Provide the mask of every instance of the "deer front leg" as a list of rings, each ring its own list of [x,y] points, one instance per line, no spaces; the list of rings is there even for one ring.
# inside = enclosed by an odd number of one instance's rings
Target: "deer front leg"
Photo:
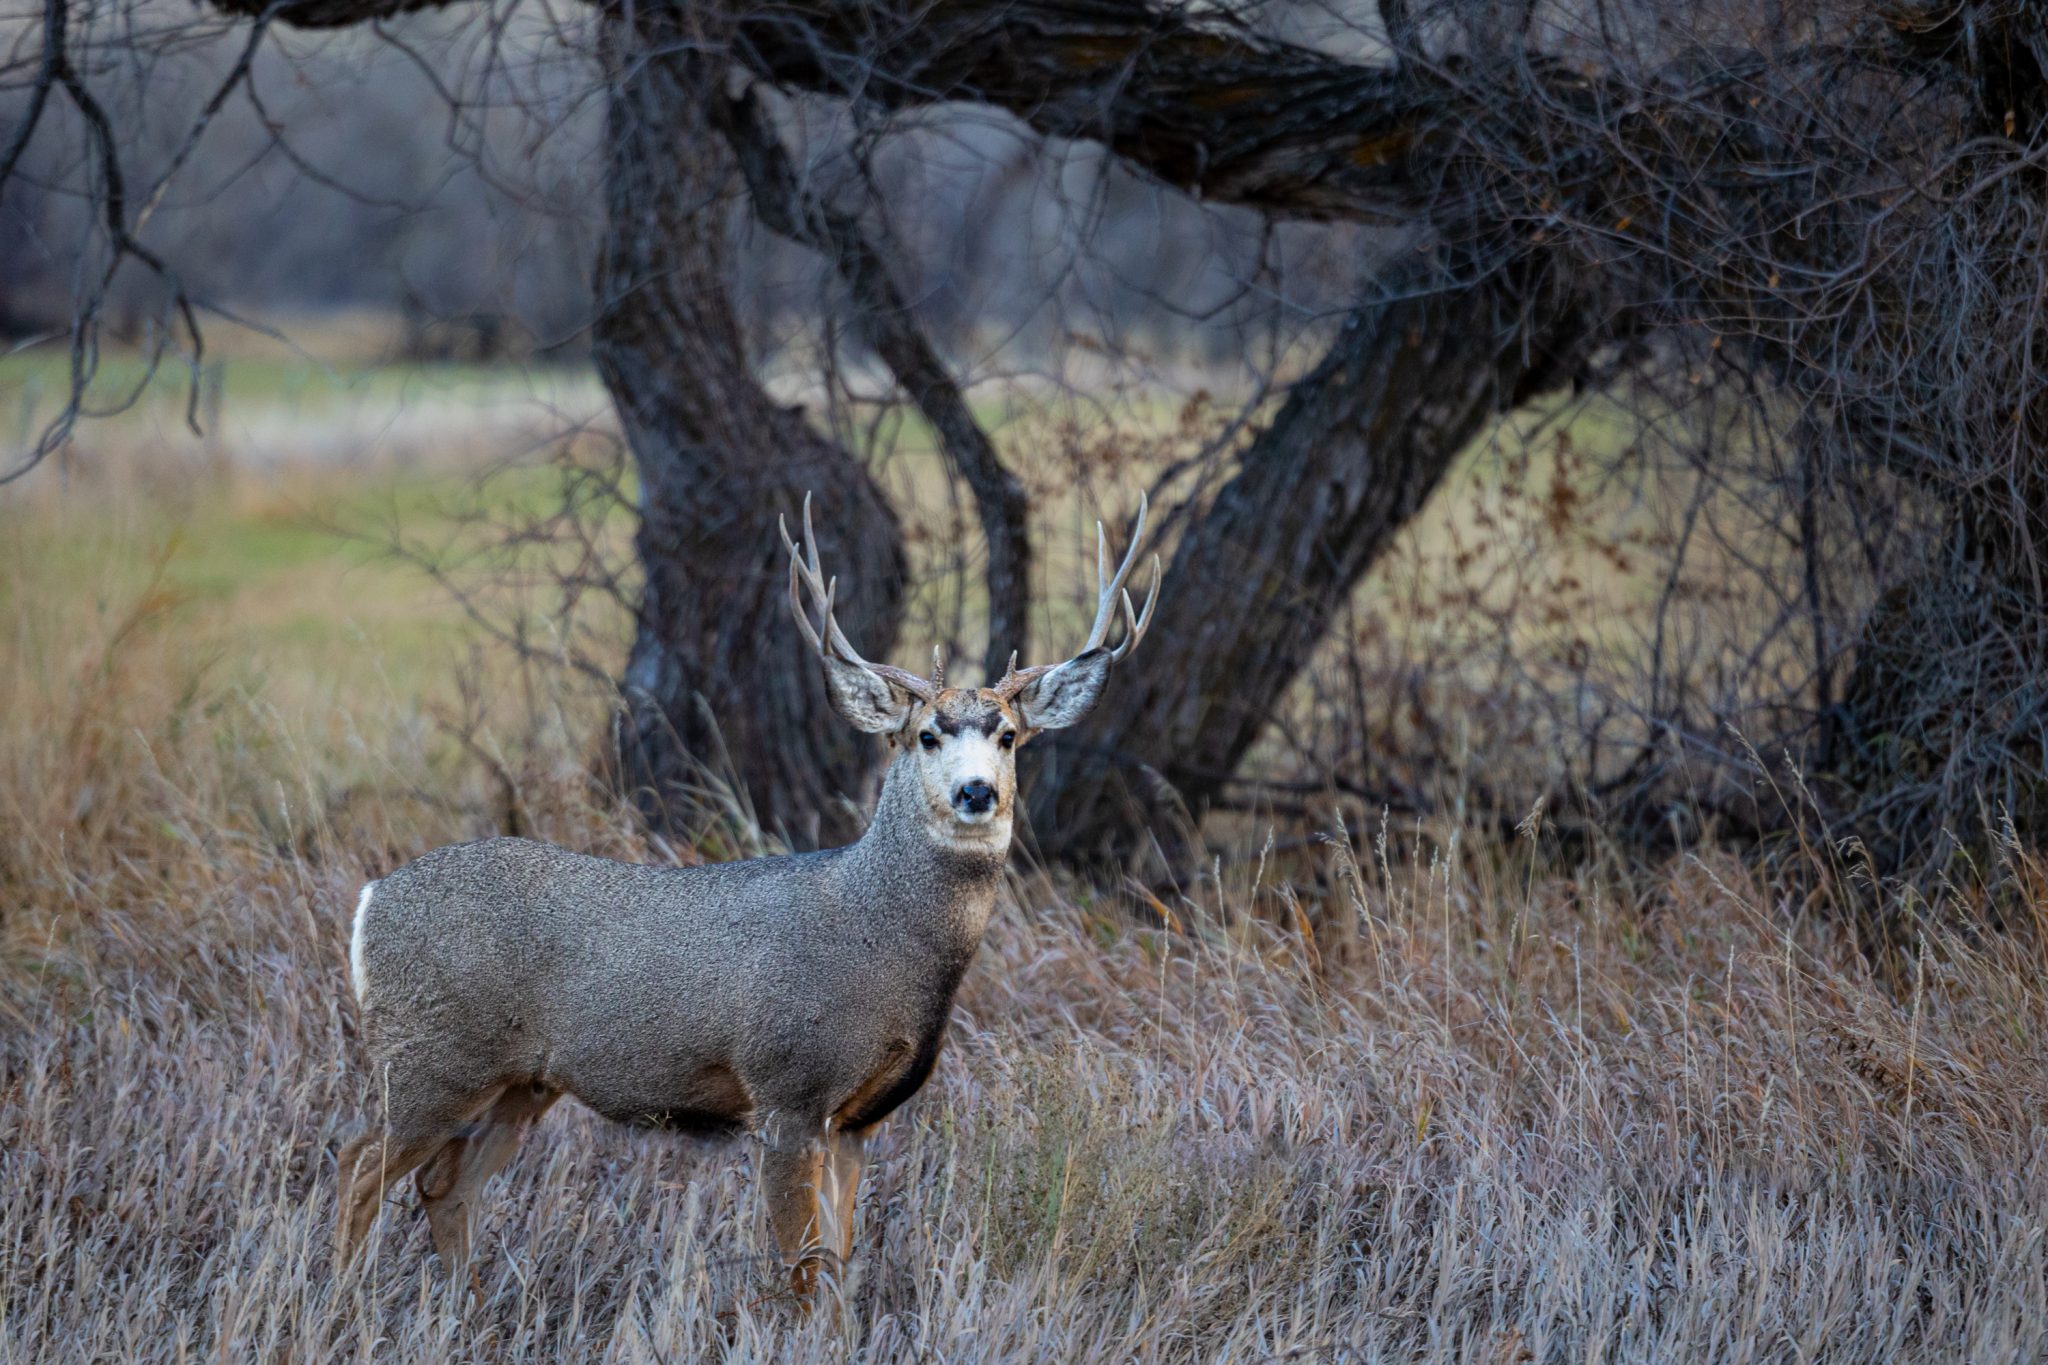
[[[852,1257],[856,1200],[866,1154],[866,1133],[848,1134],[834,1131],[828,1139],[823,1166],[824,1185],[821,1195],[821,1207],[827,1226],[823,1229],[821,1240],[834,1251],[843,1269]]]

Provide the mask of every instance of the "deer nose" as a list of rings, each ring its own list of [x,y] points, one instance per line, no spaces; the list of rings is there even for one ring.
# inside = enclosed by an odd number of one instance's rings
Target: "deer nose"
[[[990,783],[981,779],[972,779],[960,785],[955,791],[953,799],[954,808],[964,814],[979,814],[989,812],[996,804],[996,792]]]

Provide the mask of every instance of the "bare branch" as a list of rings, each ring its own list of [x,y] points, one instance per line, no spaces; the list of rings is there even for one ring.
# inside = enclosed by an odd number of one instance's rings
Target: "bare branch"
[[[42,51],[37,73],[33,80],[27,108],[4,154],[0,154],[0,189],[5,187],[38,126],[59,70],[66,62],[64,47],[68,18],[65,0],[45,0]]]
[[[277,5],[264,0],[213,0],[214,8],[229,14],[255,17],[270,12],[276,18],[294,27],[320,29],[349,27],[412,12],[450,7],[457,0],[287,0]]]
[[[204,343],[196,306],[175,270],[139,238],[177,174],[185,166],[217,114],[238,87],[246,81],[276,8],[275,2],[259,15],[230,71],[204,105],[132,222],[128,220],[127,186],[112,123],[63,47],[66,16],[62,0],[47,0],[43,65],[31,102],[31,109],[5,162],[0,162],[0,184],[4,184],[35,125],[50,84],[61,86],[85,122],[101,183],[99,209],[111,251],[104,272],[73,323],[71,382],[68,400],[22,461],[0,473],[0,485],[22,477],[68,439],[80,416],[87,415],[83,398],[97,370],[96,334],[99,307],[122,264],[133,259],[160,278],[171,291],[172,306],[184,326],[189,343],[186,424],[195,435],[202,434],[198,422]],[[141,379],[113,410],[133,404],[154,380],[166,348],[159,344],[151,353]]]
[[[1404,60],[1404,54],[1415,51],[1417,34],[1415,20],[1407,0],[1377,0],[1377,7],[1389,48],[1394,52],[1397,62]]]
[[[1005,467],[960,390],[922,330],[856,218],[826,205],[818,195],[807,193],[754,91],[724,103],[720,126],[747,181],[756,215],[770,230],[814,250],[831,262],[852,293],[860,324],[868,340],[936,433],[942,451],[973,495],[989,554],[986,579],[990,621],[983,676],[996,678],[1006,651],[1028,649],[1031,554],[1026,490],[1012,472]]]
[[[1391,68],[1358,66],[1307,49],[1256,37],[1234,23],[1133,0],[949,0],[915,7],[849,6],[829,0],[796,0],[791,4],[753,9],[738,18],[735,54],[761,77],[781,86],[841,95],[896,109],[959,100],[1001,107],[1047,135],[1101,141],[1134,166],[1205,200],[1246,204],[1297,217],[1382,219],[1407,216],[1418,208],[1408,164],[1426,130],[1418,117],[1429,105]]]

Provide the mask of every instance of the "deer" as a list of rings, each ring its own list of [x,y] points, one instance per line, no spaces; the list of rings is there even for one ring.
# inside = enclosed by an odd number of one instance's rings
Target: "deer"
[[[871,1136],[933,1073],[960,985],[992,915],[1012,839],[1017,751],[1039,733],[1075,725],[1099,700],[1111,671],[1146,635],[1162,575],[1156,554],[1142,609],[1126,587],[1146,531],[1142,497],[1128,548],[1113,573],[1102,524],[1097,523],[1097,615],[1079,652],[1059,663],[1008,668],[991,686],[949,688],[936,650],[932,677],[863,659],[834,617],[838,579],[824,577],[807,494],[800,545],[777,518],[789,562],[789,605],[841,719],[886,741],[890,755],[870,823],[856,842],[828,850],[688,866],[626,863],[505,836],[430,851],[361,889],[349,938],[349,972],[384,1119],[344,1146],[337,1159],[336,1261],[350,1265],[392,1186],[412,1174],[438,1256],[451,1271],[469,1265],[472,1221],[485,1184],[510,1161],[537,1120],[565,1095],[612,1121],[707,1139],[758,1138],[757,1182],[778,1259],[797,1299],[852,1258],[856,1195]]]

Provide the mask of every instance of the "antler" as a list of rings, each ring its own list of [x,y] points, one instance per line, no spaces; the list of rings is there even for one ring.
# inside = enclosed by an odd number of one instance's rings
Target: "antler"
[[[1117,616],[1119,602],[1127,629],[1123,638],[1110,652],[1110,662],[1118,662],[1130,652],[1144,636],[1154,611],[1162,575],[1158,555],[1152,556],[1153,579],[1142,610],[1135,610],[1125,585],[1143,542],[1148,511],[1148,501],[1142,493],[1128,549],[1112,577],[1109,572],[1106,531],[1098,520],[1098,610],[1085,644],[1073,657],[1077,658],[1104,647]],[[1026,684],[1060,666],[1056,663],[1017,668],[1017,656],[1013,653],[1006,673],[991,689],[1006,701],[1015,697]]]
[[[896,684],[926,702],[934,700],[943,686],[942,675],[929,680],[906,670],[865,660],[852,646],[835,620],[836,577],[825,579],[817,552],[817,539],[811,520],[811,495],[806,493],[803,509],[804,535],[801,547],[789,537],[785,520],[778,515],[778,528],[791,560],[789,594],[791,609],[809,645],[819,656],[855,666]],[[800,582],[810,595],[812,606],[822,610],[823,634],[813,627],[799,590]],[[935,665],[940,663],[935,650]]]

